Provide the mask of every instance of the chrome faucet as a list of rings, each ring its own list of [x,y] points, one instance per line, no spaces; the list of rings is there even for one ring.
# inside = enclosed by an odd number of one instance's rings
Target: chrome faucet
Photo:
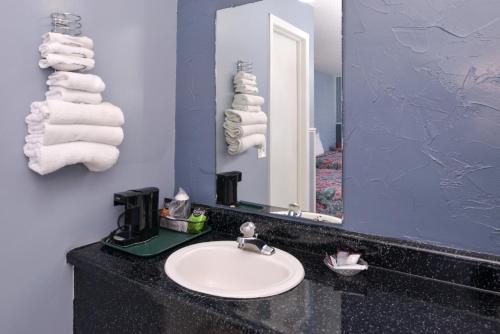
[[[257,238],[259,236],[255,232],[255,224],[251,222],[246,222],[240,226],[240,232],[244,235],[237,238],[238,248],[245,250],[248,250],[260,253],[264,255],[270,255],[274,254],[275,250],[274,248],[268,245],[263,241]]]
[[[298,203],[291,203],[293,204],[289,204],[288,216],[296,217],[300,217],[302,216],[302,212]]]

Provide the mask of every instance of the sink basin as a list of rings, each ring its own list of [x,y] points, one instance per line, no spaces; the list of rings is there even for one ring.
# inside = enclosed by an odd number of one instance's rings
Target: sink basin
[[[311,212],[302,212],[301,216],[298,218],[303,218],[317,221],[322,222],[326,222],[336,224],[342,224],[342,219],[340,218],[328,215],[315,213]],[[271,212],[271,214],[283,215],[288,216],[288,211],[274,211],[276,212]]]
[[[287,291],[298,285],[304,279],[304,270],[302,264],[292,255],[276,248],[274,254],[269,256],[250,251],[239,249],[236,241],[215,241],[191,245],[178,250],[169,256],[165,264],[165,271],[169,278],[185,288],[210,295],[229,298],[255,298],[273,296]]]

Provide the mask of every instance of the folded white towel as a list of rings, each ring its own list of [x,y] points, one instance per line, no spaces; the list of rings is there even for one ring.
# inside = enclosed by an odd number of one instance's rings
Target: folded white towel
[[[266,137],[262,134],[252,134],[252,135],[239,138],[234,138],[226,137],[226,141],[228,144],[228,153],[231,155],[235,155],[243,152],[254,146],[260,148],[265,147]]]
[[[244,111],[257,112],[261,112],[262,110],[261,106],[255,106],[241,105],[233,103],[232,106],[233,109]]]
[[[26,118],[26,124],[38,124],[44,121],[50,124],[84,124],[91,125],[114,126],[122,126],[124,123],[124,117],[120,108],[110,103],[106,102],[97,105],[79,104],[53,100],[37,102],[31,103],[31,112]]]
[[[66,45],[80,47],[84,47],[89,49],[93,49],[93,40],[85,36],[72,36],[64,34],[52,32],[49,32],[42,35],[43,43],[58,42]]]
[[[105,90],[105,85],[103,81],[99,76],[91,74],[85,74],[72,72],[62,71],[57,71],[48,76],[47,85],[52,86],[56,86],[63,87],[71,89],[81,90],[94,93],[100,93]]]
[[[226,137],[235,138],[239,138],[250,135],[255,134],[265,134],[267,131],[267,124],[262,124],[242,125],[239,123],[229,121],[225,121],[223,125],[225,129],[225,133]]]
[[[96,172],[101,172],[109,169],[115,164],[119,156],[119,150],[114,146],[97,143],[79,142],[66,143],[56,145],[26,144],[24,147],[24,152],[26,156],[30,158],[29,163],[29,168],[41,175],[44,175],[55,171],[65,166],[82,163],[91,171]]]
[[[231,109],[227,109],[225,112],[226,117],[226,121],[229,121],[243,125],[260,124],[267,124],[267,115],[263,112],[250,112],[238,110]]]
[[[233,80],[234,85],[246,85],[257,86],[257,82],[255,80],[241,79],[236,79],[238,80]]]
[[[51,42],[47,43],[44,43],[39,46],[39,50],[42,58],[47,58],[47,54],[57,54],[73,56],[77,57],[90,58],[94,58],[94,52],[90,49],[84,47],[80,47],[68,45],[57,42]]]
[[[67,125],[51,124],[46,122],[42,122],[38,124],[28,124],[28,131],[30,134],[26,137],[26,142],[34,144],[39,143],[43,145],[52,145],[70,142],[81,141],[99,143],[117,146],[122,143],[124,135],[121,127],[116,127],[92,125],[85,125],[77,124]]]
[[[79,103],[92,104],[100,104],[102,101],[102,95],[99,93],[92,93],[81,90],[70,89],[62,87],[54,86],[50,86],[48,91],[45,93],[47,100],[59,100],[67,102]]]
[[[59,54],[49,53],[46,58],[40,59],[39,63],[39,67],[43,69],[50,67],[56,70],[65,71],[87,71],[93,69],[95,65],[94,59],[88,58],[77,57]]]
[[[257,94],[259,93],[259,89],[255,86],[249,85],[235,85],[235,92],[243,94]]]
[[[256,81],[256,77],[254,74],[242,71],[238,71],[234,77],[234,79],[235,81],[240,79],[244,79],[254,81]]]
[[[259,106],[263,105],[265,101],[263,97],[259,96],[244,94],[236,94],[234,97],[233,103],[241,105],[248,105]]]

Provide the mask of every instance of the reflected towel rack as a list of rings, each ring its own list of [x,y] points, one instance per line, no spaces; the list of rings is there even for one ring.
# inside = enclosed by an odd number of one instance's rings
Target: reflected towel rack
[[[237,70],[237,72],[244,71],[244,72],[253,73],[253,63],[241,60],[238,60],[236,64]]]
[[[50,14],[50,16],[52,23],[52,32],[56,32],[73,36],[77,36],[81,35],[82,31],[81,30],[82,26],[81,21],[81,16],[73,13],[67,13],[55,12]]]

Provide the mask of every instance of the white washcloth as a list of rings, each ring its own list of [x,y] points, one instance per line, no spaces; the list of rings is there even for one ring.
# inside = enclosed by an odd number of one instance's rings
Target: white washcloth
[[[246,85],[257,86],[257,82],[255,80],[241,79],[233,80],[234,85]]]
[[[25,155],[30,158],[29,163],[29,168],[41,175],[44,175],[55,171],[65,166],[82,163],[91,171],[96,172],[101,172],[109,169],[115,164],[119,156],[119,150],[114,146],[96,143],[80,142],[74,142],[61,144],[45,146],[40,144],[25,144],[24,149]]]
[[[99,143],[117,146],[122,143],[124,135],[121,127],[116,127],[92,125],[84,125],[78,124],[66,125],[52,124],[45,122],[28,125],[28,132],[30,133],[26,138],[26,143],[39,143],[43,145],[52,145],[70,142],[81,141]]]
[[[235,88],[235,92],[243,94],[257,94],[259,93],[259,89],[255,86],[249,85],[236,85]]]
[[[85,58],[94,58],[94,52],[90,49],[84,47],[80,47],[68,45],[57,42],[50,42],[48,43],[44,43],[39,46],[39,50],[42,58],[46,58],[48,54],[57,54],[66,55]]]
[[[258,124],[267,124],[267,115],[263,112],[250,112],[238,110],[231,109],[227,109],[225,112],[226,117],[226,121],[229,121],[243,125]]]
[[[50,86],[49,90],[45,93],[47,100],[59,100],[67,102],[79,103],[92,104],[100,104],[102,101],[102,95],[99,93],[92,93],[81,90],[70,89],[62,87],[54,86]]]
[[[95,65],[94,59],[78,57],[51,53],[47,54],[46,58],[40,59],[39,63],[39,67],[43,69],[50,67],[56,70],[65,71],[87,71],[93,69]]]
[[[43,43],[58,42],[67,45],[71,46],[82,47],[90,49],[93,49],[93,40],[85,36],[72,36],[64,34],[52,32],[49,32],[42,35]]]
[[[261,106],[253,106],[241,105],[233,103],[232,106],[233,109],[244,111],[257,112],[261,112],[262,110]]]
[[[263,105],[265,101],[263,97],[259,96],[244,94],[236,94],[234,97],[233,103],[241,105],[248,105],[259,106]]]
[[[114,126],[122,126],[124,123],[124,117],[120,108],[110,103],[106,102],[97,105],[79,104],[53,100],[37,102],[31,103],[31,112],[26,118],[26,124],[36,124],[45,121],[50,124],[84,124],[91,125]]]
[[[265,134],[267,130],[267,124],[262,124],[242,125],[239,123],[229,121],[225,121],[223,125],[225,129],[225,133],[226,137],[235,138],[239,138],[250,135],[255,134]]]
[[[93,93],[100,93],[105,90],[105,85],[103,81],[99,76],[91,74],[85,74],[72,72],[62,71],[57,71],[48,76],[47,85],[52,86],[56,86],[63,87],[71,89],[81,90]]]
[[[254,134],[237,139],[233,139],[229,137],[226,137],[226,141],[228,144],[228,153],[231,155],[235,155],[243,152],[254,146],[260,148],[265,147],[266,137],[262,134]]]
[[[254,74],[242,71],[239,71],[234,77],[234,79],[235,81],[240,79],[244,79],[254,81],[256,81],[256,77]]]

